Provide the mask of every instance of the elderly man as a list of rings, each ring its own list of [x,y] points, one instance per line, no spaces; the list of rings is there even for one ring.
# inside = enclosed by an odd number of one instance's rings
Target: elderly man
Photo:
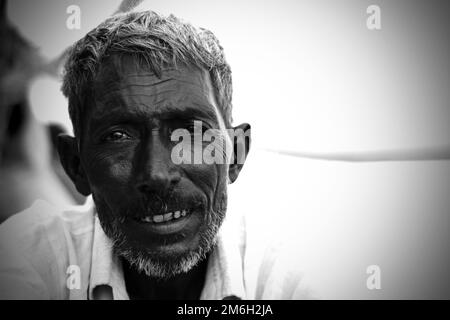
[[[263,292],[279,292],[263,285],[271,276],[270,264],[253,268],[257,280],[252,293],[244,275],[245,233],[240,225],[227,234],[222,228],[227,206],[227,185],[236,181],[249,148],[249,124],[244,124],[234,128],[246,133],[244,140],[230,136],[232,97],[231,72],[218,41],[210,31],[195,28],[173,16],[163,17],[151,12],[136,12],[112,16],[74,45],[66,62],[63,90],[69,101],[69,110],[76,137],[60,136],[59,151],[62,164],[79,192],[90,199],[83,208],[58,209],[41,202],[10,219],[1,226],[0,295],[6,298],[84,299],[214,299],[264,298]],[[197,161],[177,161],[174,157],[174,147],[178,145],[172,136],[178,129],[197,138],[200,123],[200,135],[211,129],[218,133],[214,140],[226,142],[215,150],[214,160],[222,150],[225,162]],[[238,162],[236,156],[230,158],[224,150],[244,150]],[[216,143],[210,139],[199,144],[202,150]]]

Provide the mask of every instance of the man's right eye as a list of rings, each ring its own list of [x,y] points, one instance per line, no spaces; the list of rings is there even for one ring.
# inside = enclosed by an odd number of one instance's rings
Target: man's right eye
[[[131,138],[126,132],[118,130],[119,131],[114,131],[105,136],[104,140],[108,142],[113,142],[117,141],[126,140]]]

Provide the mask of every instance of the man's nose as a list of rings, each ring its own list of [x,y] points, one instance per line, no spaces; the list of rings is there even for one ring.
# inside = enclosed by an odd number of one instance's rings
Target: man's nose
[[[171,153],[167,146],[163,143],[158,135],[154,134],[142,149],[140,159],[141,165],[138,165],[138,171],[137,187],[140,192],[147,194],[157,192],[159,193],[168,191],[174,187],[180,180],[181,176],[175,165],[172,161],[170,155]]]

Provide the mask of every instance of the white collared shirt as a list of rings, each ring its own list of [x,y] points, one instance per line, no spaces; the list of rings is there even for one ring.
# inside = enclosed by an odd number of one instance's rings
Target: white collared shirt
[[[94,299],[93,290],[100,286],[110,288],[112,299],[129,299],[126,288],[121,264],[118,257],[113,253],[111,240],[106,236],[100,225],[93,202],[90,198],[84,206],[61,210],[42,201],[38,201],[30,208],[12,217],[0,226],[0,298],[11,299]],[[274,250],[265,250],[261,260],[254,255],[246,256],[246,252],[250,252],[246,238],[245,225],[241,217],[227,218],[219,231],[217,244],[209,257],[205,284],[200,297],[203,300],[218,300],[226,298],[253,299],[289,299],[303,296],[297,285],[297,277],[276,267],[276,255]]]

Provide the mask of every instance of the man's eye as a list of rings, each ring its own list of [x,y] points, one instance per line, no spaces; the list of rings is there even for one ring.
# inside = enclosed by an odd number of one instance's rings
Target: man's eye
[[[189,132],[194,133],[195,131],[195,125],[193,124],[188,124],[186,127],[186,128]]]
[[[205,124],[200,121],[196,121],[192,122],[189,122],[185,127],[189,132],[194,133],[199,133],[203,134],[208,128]]]
[[[128,134],[123,131],[115,131],[113,132],[112,132],[105,137],[105,141],[111,142],[115,141],[119,141],[129,139],[131,138]]]

